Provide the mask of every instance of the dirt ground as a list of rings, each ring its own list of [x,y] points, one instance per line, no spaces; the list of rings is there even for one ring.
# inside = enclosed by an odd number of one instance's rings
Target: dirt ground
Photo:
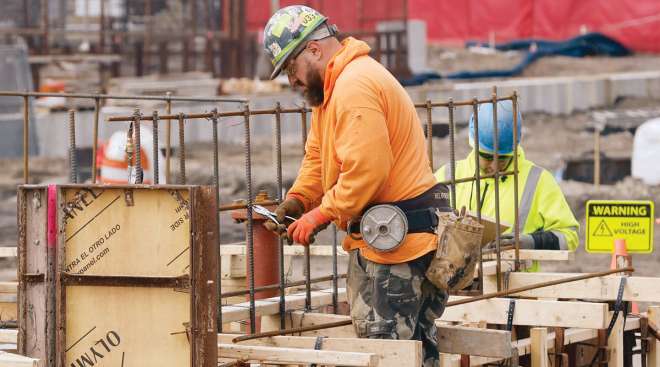
[[[631,56],[614,58],[610,57],[593,57],[575,58],[562,56],[546,57],[536,61],[523,71],[519,77],[561,76],[588,75],[598,73],[608,73],[637,71],[658,70],[660,63],[660,55],[648,54],[636,54]],[[436,45],[429,45],[427,61],[428,67],[442,74],[460,71],[470,71],[500,69],[508,69],[519,63],[523,55],[518,51],[500,52],[494,52],[482,49],[475,51],[463,48],[444,47]]]

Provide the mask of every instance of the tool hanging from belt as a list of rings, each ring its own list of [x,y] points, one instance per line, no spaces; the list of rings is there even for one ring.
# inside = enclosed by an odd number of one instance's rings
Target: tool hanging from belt
[[[441,184],[437,184],[429,190],[415,198],[391,203],[376,204],[367,208],[358,220],[350,220],[347,227],[347,231],[352,239],[363,240],[373,249],[380,252],[393,251],[402,243],[408,233],[435,233],[438,223],[437,209],[445,212],[450,211],[448,188]],[[362,236],[360,237],[353,236],[358,233]]]

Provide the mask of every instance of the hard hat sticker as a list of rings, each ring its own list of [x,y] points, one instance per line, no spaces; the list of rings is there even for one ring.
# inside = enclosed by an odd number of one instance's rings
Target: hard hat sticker
[[[650,201],[624,201],[602,200],[592,200],[587,202],[586,213],[586,243],[585,247],[587,252],[600,253],[609,253],[614,250],[614,239],[625,239],[627,246],[627,251],[634,253],[651,253],[653,249],[653,235],[654,203]]]

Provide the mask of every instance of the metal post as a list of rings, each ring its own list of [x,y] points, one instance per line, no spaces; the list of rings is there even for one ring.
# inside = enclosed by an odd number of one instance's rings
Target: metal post
[[[92,183],[95,184],[97,183],[97,173],[98,169],[97,165],[98,139],[98,127],[99,123],[100,103],[100,99],[101,98],[97,97],[94,99],[95,103],[94,117],[93,136],[92,148],[93,146],[92,155]]]
[[[212,111],[214,116],[211,118],[212,122],[213,146],[214,147],[213,154],[213,161],[214,169],[213,184],[215,187],[215,195],[216,207],[220,207],[219,192],[219,155],[218,132],[218,120],[219,120],[217,108]],[[217,277],[218,287],[218,293],[217,297],[218,307],[218,332],[222,334],[222,302],[221,295],[222,287],[221,289],[222,280],[221,265],[222,261],[220,256],[218,256],[218,273]],[[219,232],[219,211],[216,210],[215,220],[218,227],[218,234]],[[218,236],[218,246],[220,246],[220,236]]]
[[[427,99],[426,103],[427,121],[426,127],[427,129],[427,152],[431,169],[432,171],[434,167],[433,158],[432,135],[432,107],[431,100]]]
[[[599,126],[595,126],[594,129],[594,175],[593,173],[594,179],[594,184],[596,188],[599,188],[601,181],[601,176],[600,178],[601,171],[600,142],[600,130]]]
[[[78,171],[76,155],[75,130],[75,110],[71,109],[68,112],[68,119],[69,141],[69,148],[70,182],[73,183],[77,183]]]
[[[501,270],[500,225],[500,216],[499,183],[499,178],[500,178],[498,145],[499,145],[498,125],[497,108],[498,104],[497,97],[497,89],[494,85],[492,95],[493,123],[493,151],[494,163],[496,168],[494,176],[495,213],[496,229],[496,256],[497,260],[496,267],[496,272],[497,290],[501,292],[502,282]]]
[[[135,128],[134,132],[135,136],[134,138],[135,150],[135,159],[136,165],[135,174],[136,172],[135,183],[138,184],[143,184],[143,170],[141,156],[141,130],[140,125],[141,115],[140,110],[136,108],[134,112],[134,124]]]

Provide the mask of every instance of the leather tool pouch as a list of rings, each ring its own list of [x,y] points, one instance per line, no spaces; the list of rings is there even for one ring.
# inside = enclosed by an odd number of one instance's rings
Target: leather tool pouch
[[[446,291],[459,290],[463,289],[472,283],[475,269],[479,259],[479,251],[484,230],[484,226],[474,219],[465,215],[458,216],[452,212],[444,212],[436,211],[439,221],[436,232],[438,240],[438,245],[436,253],[426,273],[426,277],[438,288]]]

